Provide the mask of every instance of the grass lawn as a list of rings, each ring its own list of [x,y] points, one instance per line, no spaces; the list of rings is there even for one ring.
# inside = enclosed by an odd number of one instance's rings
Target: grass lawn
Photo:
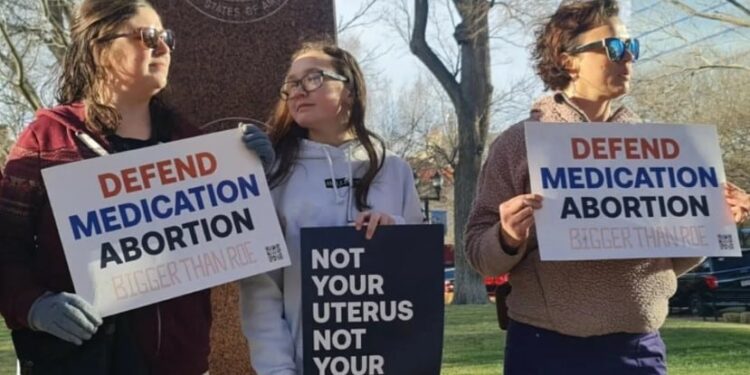
[[[475,375],[488,374],[497,375],[501,373],[505,342],[505,333],[499,329],[495,315],[494,305],[482,305],[446,306],[443,358],[442,375]]]
[[[707,322],[676,318],[670,318],[661,331],[668,348],[669,373],[675,375],[750,375],[750,325]],[[500,375],[503,360],[504,334],[497,326],[493,305],[471,306],[449,306],[446,309],[445,345],[443,359],[443,375]],[[9,334],[4,325],[0,329],[0,375],[14,374],[15,360]]]
[[[662,334],[668,348],[669,374],[676,375],[750,375],[750,325],[746,325],[698,321],[679,318],[670,318],[662,329]],[[496,325],[494,305],[481,306],[446,306],[446,319],[445,340],[442,375],[499,375],[501,371],[505,335]]]
[[[6,327],[4,321],[0,317],[0,375],[6,375],[15,374],[15,353],[11,342],[10,331]]]
[[[668,361],[670,374],[683,375],[704,375],[708,374],[725,375],[745,375],[750,374],[750,325],[744,324],[738,324],[696,321],[683,319],[669,319],[661,331],[668,350]]]

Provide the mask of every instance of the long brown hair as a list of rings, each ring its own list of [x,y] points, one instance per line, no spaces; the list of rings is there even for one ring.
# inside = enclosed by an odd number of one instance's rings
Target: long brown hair
[[[369,188],[383,164],[385,156],[385,146],[383,140],[365,127],[365,114],[367,95],[364,77],[360,67],[356,60],[350,53],[328,41],[305,42],[293,55],[291,61],[308,52],[313,51],[321,52],[331,57],[334,70],[347,78],[347,86],[353,97],[347,129],[353,132],[360,143],[365,148],[369,161],[368,169],[360,181],[355,187],[356,207],[360,211],[370,208],[367,202]],[[290,175],[298,158],[301,139],[308,138],[308,130],[303,128],[296,123],[289,112],[286,100],[280,99],[277,103],[269,122],[269,135],[274,145],[275,151],[279,158],[278,164],[269,177],[270,186],[274,187],[284,182]],[[382,157],[379,156],[373,143],[373,138],[380,144]]]
[[[58,83],[57,99],[60,104],[84,103],[86,110],[85,122],[88,129],[95,133],[113,134],[121,121],[121,115],[115,107],[109,103],[107,83],[108,75],[107,67],[102,65],[103,57],[111,41],[106,41],[106,37],[115,34],[130,19],[135,16],[140,8],[146,7],[153,8],[147,0],[84,0],[78,9],[76,16],[71,25],[71,43],[66,53]],[[172,113],[158,96],[154,96],[149,105],[152,118],[154,133],[159,140],[165,140],[170,132],[174,122]]]
[[[619,3],[615,0],[564,0],[554,14],[537,27],[535,34],[536,39],[533,46],[532,59],[537,73],[542,80],[546,89],[563,90],[568,86],[572,79],[562,62],[562,55],[575,46],[578,36],[587,31],[607,23],[610,18],[619,16]]]

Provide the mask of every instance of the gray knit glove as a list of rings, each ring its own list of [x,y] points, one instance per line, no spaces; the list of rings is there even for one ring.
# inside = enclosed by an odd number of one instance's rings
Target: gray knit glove
[[[272,166],[275,160],[275,153],[270,139],[267,134],[255,125],[251,124],[240,123],[239,125],[243,133],[242,139],[246,147],[257,154],[261,161],[265,172],[269,173]]]
[[[46,294],[37,299],[31,306],[28,317],[29,324],[32,329],[46,332],[66,341],[79,345],[92,337],[102,323],[102,319],[94,307],[76,294],[62,292],[53,294]]]

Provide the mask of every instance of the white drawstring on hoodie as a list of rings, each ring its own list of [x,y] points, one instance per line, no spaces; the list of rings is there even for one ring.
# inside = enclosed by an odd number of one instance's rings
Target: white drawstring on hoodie
[[[328,163],[328,167],[332,183],[333,190],[336,197],[336,202],[338,203],[342,202],[342,198],[339,194],[339,190],[337,184],[336,178],[333,166],[333,161],[330,153],[325,145],[320,145],[320,146],[324,153],[326,157]]]
[[[355,220],[351,215],[352,210],[351,209],[351,196],[350,198],[351,193],[355,188],[353,174],[352,166],[353,162],[353,151],[350,142],[347,146],[347,153],[348,157],[347,164],[348,177],[350,185],[347,207],[347,222],[351,223]]]
[[[355,189],[352,164],[353,164],[353,150],[352,143],[349,142],[344,145],[347,149],[345,164],[347,165],[347,177],[349,185],[345,195],[340,193],[335,173],[333,160],[328,149],[328,146],[321,144],[320,147],[323,151],[327,159],[329,172],[331,179],[333,188],[337,203],[342,203],[346,198],[347,202],[347,222],[353,222],[354,220],[351,210],[351,192]]]

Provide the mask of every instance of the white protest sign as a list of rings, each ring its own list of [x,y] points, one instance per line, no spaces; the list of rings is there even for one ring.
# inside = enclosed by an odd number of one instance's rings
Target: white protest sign
[[[107,316],[289,265],[289,259],[260,160],[243,145],[237,129],[212,134],[48,168],[42,172],[76,293],[95,305],[103,316]]]
[[[534,213],[541,259],[546,260],[577,260],[709,256],[741,256],[736,230],[723,195],[724,171],[715,127],[702,125],[612,124],[561,124],[528,122],[525,127],[531,190],[543,196],[543,207]]]

